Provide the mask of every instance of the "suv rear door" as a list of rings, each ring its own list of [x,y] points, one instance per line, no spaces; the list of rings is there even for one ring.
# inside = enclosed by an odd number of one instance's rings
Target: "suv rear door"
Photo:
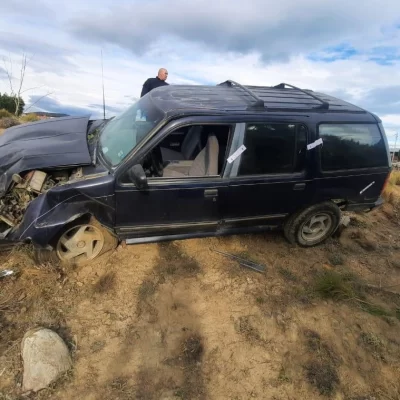
[[[238,123],[230,152],[231,156],[243,144],[247,149],[230,164],[226,171],[226,175],[230,177],[229,192],[229,199],[223,213],[223,230],[245,230],[251,227],[255,230],[264,228],[268,226],[279,226],[287,216],[312,202],[314,195],[314,183],[311,173],[312,152],[307,151],[308,131],[307,126],[302,123],[270,121]]]

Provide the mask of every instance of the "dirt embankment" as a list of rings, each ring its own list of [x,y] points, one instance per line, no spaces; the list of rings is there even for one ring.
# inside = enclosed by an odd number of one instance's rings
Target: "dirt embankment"
[[[31,397],[37,399],[249,399],[400,399],[400,295],[400,242],[398,213],[389,203],[384,209],[365,216],[354,216],[351,225],[341,236],[313,250],[288,246],[279,233],[206,239],[126,247],[105,255],[95,265],[68,270],[52,266],[35,266],[26,250],[3,256],[2,267],[19,269],[20,275],[0,281],[0,399],[18,399],[21,380],[20,340],[27,329],[39,325],[52,328],[66,340],[74,360],[74,369],[53,386]],[[246,269],[214,252],[213,248],[241,256],[266,265],[264,274]]]

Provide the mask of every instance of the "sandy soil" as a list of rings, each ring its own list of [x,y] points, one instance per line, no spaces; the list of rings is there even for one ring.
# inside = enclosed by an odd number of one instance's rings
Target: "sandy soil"
[[[22,250],[2,255],[2,267],[19,269],[19,276],[0,280],[0,399],[19,399],[21,382],[20,341],[26,330],[35,326],[51,327],[65,339],[72,352],[75,368],[52,387],[30,397],[34,399],[252,399],[400,399],[400,294],[400,263],[399,217],[389,203],[382,210],[366,216],[353,216],[351,225],[340,236],[317,248],[305,249],[290,246],[279,233],[190,240],[167,243],[122,247],[105,255],[94,265],[73,269],[63,269],[52,266],[35,266],[28,251]],[[265,273],[254,272],[212,251],[213,248],[242,256],[265,265]],[[343,288],[335,292],[320,285],[337,276],[346,277]]]

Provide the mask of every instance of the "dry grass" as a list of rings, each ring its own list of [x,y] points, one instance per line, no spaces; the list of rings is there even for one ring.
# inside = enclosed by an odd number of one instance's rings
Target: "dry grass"
[[[383,195],[387,202],[396,207],[400,206],[400,171],[392,171],[387,185],[383,193]]]
[[[400,171],[393,171],[389,179],[389,183],[392,185],[400,185]]]
[[[22,123],[26,123],[35,122],[39,121],[41,119],[35,114],[31,113],[19,117],[19,121]]]
[[[95,292],[100,293],[106,293],[114,289],[116,282],[115,272],[110,272],[105,275],[99,279],[94,288]]]

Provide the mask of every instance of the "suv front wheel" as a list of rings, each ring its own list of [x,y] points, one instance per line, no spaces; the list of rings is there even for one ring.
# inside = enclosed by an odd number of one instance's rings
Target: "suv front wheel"
[[[332,202],[328,201],[314,205],[290,217],[284,225],[284,234],[286,239],[292,244],[297,244],[304,247],[309,247],[317,245],[323,242],[335,232],[340,222],[340,209]]]
[[[60,262],[64,264],[70,264],[79,266],[88,264],[106,252],[115,248],[118,244],[118,239],[105,227],[93,219],[88,222],[74,222],[65,227],[60,233],[52,242],[54,250],[40,249],[36,249],[35,253],[37,263],[43,263],[50,262],[55,263]]]

